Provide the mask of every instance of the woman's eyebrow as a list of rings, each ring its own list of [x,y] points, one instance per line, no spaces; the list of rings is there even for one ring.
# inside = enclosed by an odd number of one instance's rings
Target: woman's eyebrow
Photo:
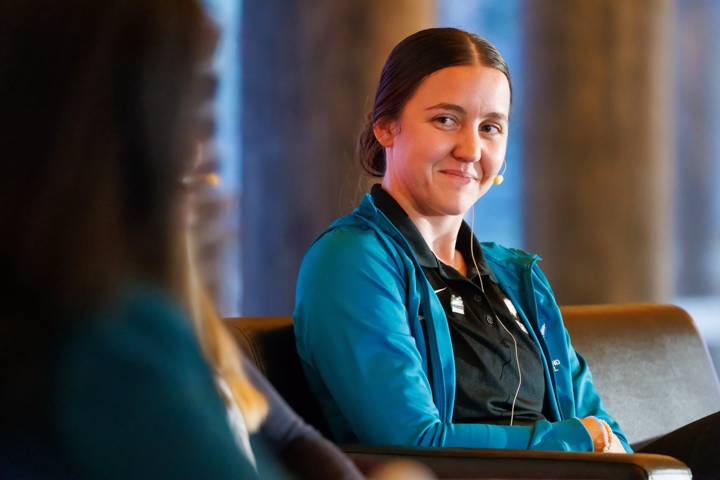
[[[467,113],[464,108],[458,105],[449,103],[440,103],[427,108],[425,110],[449,110],[454,111],[463,115]],[[507,122],[508,118],[506,114],[499,112],[490,112],[482,116],[486,118],[494,119]]]
[[[506,114],[498,112],[491,112],[484,115],[485,117],[507,122],[508,118]]]
[[[455,104],[447,103],[440,103],[433,106],[426,108],[426,110],[434,110],[438,109],[449,110],[455,111],[459,113],[465,114],[467,112],[460,106]]]

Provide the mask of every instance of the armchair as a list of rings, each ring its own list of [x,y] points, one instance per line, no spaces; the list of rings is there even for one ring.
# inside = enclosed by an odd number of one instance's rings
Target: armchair
[[[704,345],[688,314],[679,308],[665,305],[564,306],[563,315],[576,350],[585,356],[592,369],[595,383],[609,410],[622,426],[632,444],[643,443],[717,410],[720,400],[720,389]],[[363,472],[369,471],[380,462],[399,458],[415,460],[429,466],[439,478],[570,479],[690,479],[690,470],[681,462],[668,456],[645,454],[606,454],[460,448],[440,449],[347,445],[342,447]],[[305,420],[327,435],[328,430],[319,407],[307,384],[296,352],[291,317],[227,318],[227,324],[240,346],[288,402]]]

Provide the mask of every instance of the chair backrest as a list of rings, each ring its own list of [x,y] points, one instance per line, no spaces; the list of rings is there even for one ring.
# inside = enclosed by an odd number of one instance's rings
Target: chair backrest
[[[675,305],[636,305],[571,306],[562,308],[563,316],[575,349],[585,357],[593,374],[593,381],[605,404],[606,408],[620,424],[632,443],[642,442],[662,435],[693,421],[720,410],[720,389],[715,371],[705,345],[691,319],[685,311]]]
[[[273,385],[278,392],[287,402],[304,420],[329,437],[329,428],[324,418],[319,404],[314,397],[306,380],[295,345],[295,340],[291,317],[238,317],[226,319],[226,324],[243,351]]]
[[[705,346],[688,314],[680,308],[666,305],[605,305],[601,306],[569,306],[561,309],[574,346],[587,360],[593,373],[594,383],[601,395],[609,412],[617,419],[632,443],[641,442],[661,435],[720,409],[720,387]],[[327,425],[305,379],[295,348],[292,319],[288,317],[227,318],[227,324],[241,347],[287,401],[304,419],[324,433],[328,433]]]

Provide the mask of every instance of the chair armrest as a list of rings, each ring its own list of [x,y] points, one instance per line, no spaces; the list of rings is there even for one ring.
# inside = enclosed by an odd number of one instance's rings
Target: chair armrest
[[[416,461],[430,468],[439,478],[470,479],[583,479],[644,480],[661,478],[665,480],[692,479],[691,471],[685,464],[669,456],[650,454],[613,454],[491,449],[451,448],[419,448],[343,445],[342,449],[364,473],[370,472],[381,463],[399,459]]]

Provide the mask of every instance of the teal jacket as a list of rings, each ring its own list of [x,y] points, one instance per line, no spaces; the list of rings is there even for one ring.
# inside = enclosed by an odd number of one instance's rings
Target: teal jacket
[[[53,420],[58,442],[63,448],[62,457],[79,478],[126,479],[192,479],[203,478],[224,479],[257,478],[256,472],[237,446],[229,426],[226,409],[218,393],[214,378],[203,357],[189,320],[170,297],[158,289],[143,287],[128,287],[113,302],[83,321],[77,321],[63,343],[56,367]]]
[[[585,361],[573,348],[549,283],[537,264],[540,257],[492,243],[482,245],[484,255],[500,286],[513,302],[523,322],[538,346],[545,371],[547,418],[531,425],[457,424],[452,422],[455,390],[455,365],[448,323],[442,307],[407,241],[383,213],[376,208],[370,195],[366,196],[354,213],[336,220],[313,244],[303,260],[297,285],[294,325],[298,352],[311,387],[318,398],[335,440],[340,442],[431,447],[465,447],[592,451],[592,439],[578,418],[592,415],[606,420],[627,450],[631,451],[625,436],[606,411],[592,383],[591,373]]]

